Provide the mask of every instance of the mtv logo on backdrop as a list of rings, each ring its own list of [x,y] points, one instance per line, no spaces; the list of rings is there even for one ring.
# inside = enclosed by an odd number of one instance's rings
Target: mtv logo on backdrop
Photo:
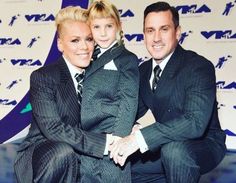
[[[0,38],[0,45],[21,45],[21,40],[20,42],[19,38]]]
[[[223,56],[219,58],[217,63],[215,67],[215,68],[222,69],[225,64],[225,62],[228,62],[229,58],[233,58],[232,57],[231,55],[226,55],[228,56]]]
[[[46,15],[48,14],[32,14],[30,15],[25,15],[26,20],[29,22],[46,22],[53,21],[55,20],[55,16],[52,14]]]
[[[15,22],[20,16],[20,14],[16,14],[18,15],[13,15],[8,25],[10,26],[14,26],[13,25]]]
[[[11,61],[12,65],[27,66],[42,66],[42,64],[40,60],[39,59],[35,60],[31,59],[11,59]]]
[[[0,105],[4,105],[9,106],[10,105],[14,106],[18,103],[17,102],[16,100],[4,99],[0,99]]]
[[[207,39],[211,39],[209,38],[216,39],[236,39],[236,33],[232,33],[234,32],[231,30],[224,30],[226,31],[220,30],[213,30],[211,31],[201,31],[201,34]]]
[[[127,40],[128,42],[137,41],[135,42],[140,42],[144,40],[143,34],[125,34],[124,36]]]
[[[216,84],[217,89],[225,89],[229,90],[236,89],[236,82],[234,82],[234,81],[228,84],[227,85],[225,81],[218,81]]]
[[[176,6],[176,8],[179,12],[181,14],[195,14],[206,13],[210,13],[211,11],[211,9],[205,4],[204,4],[200,6],[196,4],[192,4],[194,5],[184,5]]]
[[[129,9],[127,10],[120,9],[117,11],[119,11],[121,18],[130,17],[134,17],[134,13]]]
[[[183,44],[186,39],[189,35],[193,33],[193,31],[189,30],[191,31],[185,32],[184,31],[181,35],[180,39],[179,40],[179,44]]]
[[[10,82],[10,83],[6,88],[6,89],[11,90],[13,87],[14,86],[18,84],[20,84],[18,83],[22,81],[22,79],[17,79],[19,80],[14,80]]]

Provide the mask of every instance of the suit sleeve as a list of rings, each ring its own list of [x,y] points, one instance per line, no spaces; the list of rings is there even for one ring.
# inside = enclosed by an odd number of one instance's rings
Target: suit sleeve
[[[43,135],[48,139],[52,141],[56,141],[63,142],[70,144],[74,149],[83,153],[87,155],[102,158],[104,152],[106,140],[106,136],[103,134],[98,134],[90,132],[87,132],[75,127],[73,127],[67,122],[67,118],[63,119],[60,114],[64,112],[59,110],[57,98],[59,97],[56,91],[57,85],[53,78],[52,78],[47,75],[37,71],[32,73],[30,83],[30,100],[32,107],[32,112],[35,119],[37,125]]]
[[[134,55],[129,55],[128,58],[123,58],[128,60],[126,60],[126,65],[123,65],[120,71],[121,73],[118,92],[119,100],[119,106],[118,113],[116,117],[114,131],[114,135],[118,136],[123,137],[129,134],[135,121],[135,117],[137,112],[138,101],[139,85],[139,78],[138,61],[137,57]]]
[[[147,111],[148,111],[148,107],[144,104],[142,97],[139,97],[138,102],[138,111],[136,116],[136,120],[137,120],[143,116],[144,116]]]
[[[176,112],[175,117],[168,121],[155,123],[141,130],[141,131],[150,150],[153,151],[157,150],[162,144],[168,143],[172,141],[183,141],[189,139],[195,139],[201,137],[204,133],[211,117],[213,106],[215,102],[216,98],[215,75],[215,71],[213,65],[209,62],[202,62],[198,66],[197,64],[190,66],[191,70],[184,75],[185,78],[182,78],[182,82],[185,92],[183,101],[177,101],[177,98],[175,102],[183,102],[183,107],[180,111]]]

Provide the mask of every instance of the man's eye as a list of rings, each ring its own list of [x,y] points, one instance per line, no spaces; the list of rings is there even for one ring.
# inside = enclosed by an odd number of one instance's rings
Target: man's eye
[[[152,33],[153,31],[153,29],[146,29],[146,33]]]
[[[168,31],[170,29],[167,27],[163,27],[161,30],[164,32]]]

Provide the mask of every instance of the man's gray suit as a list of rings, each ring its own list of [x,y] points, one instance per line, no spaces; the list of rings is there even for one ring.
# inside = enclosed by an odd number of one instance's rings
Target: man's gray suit
[[[41,164],[47,167],[47,171],[50,171],[50,162],[58,163],[58,171],[65,171],[65,175],[63,180],[54,179],[57,181],[76,182],[77,178],[76,175],[79,171],[79,154],[83,154],[89,156],[99,159],[103,157],[106,142],[106,138],[105,134],[99,134],[82,130],[80,119],[80,108],[74,85],[68,68],[63,58],[60,58],[56,63],[41,68],[33,72],[30,79],[30,102],[32,106],[32,119],[29,133],[19,148],[15,164],[15,170],[18,182],[27,183],[32,183],[33,170],[40,171]],[[66,167],[59,159],[52,159],[52,155],[57,155],[58,158],[68,156],[68,161],[75,160],[69,164],[73,167]],[[73,178],[66,174],[78,169],[78,172],[72,172]],[[39,176],[48,173],[43,171],[38,173]],[[44,182],[44,180],[40,180],[40,176],[38,178],[38,182]],[[46,156],[41,157],[42,153]]]
[[[217,113],[216,92],[216,83],[214,67],[211,62],[191,51],[187,51],[178,45],[163,71],[154,94],[151,89],[149,80],[152,72],[152,60],[143,63],[140,67],[140,87],[139,118],[150,108],[157,122],[148,127],[141,129],[142,133],[150,151],[149,157],[151,161],[158,161],[160,157],[156,154],[161,148],[161,161],[165,168],[165,172],[170,179],[168,181],[173,182],[175,179],[174,174],[182,175],[183,180],[178,180],[178,182],[191,182],[191,178],[199,175],[196,171],[189,172],[179,165],[184,164],[196,170],[199,169],[202,174],[214,168],[221,160],[224,156],[225,150],[225,134],[221,129]],[[197,166],[193,163],[193,159],[199,165]],[[153,152],[154,160],[150,157]],[[193,157],[189,158],[190,151]],[[134,165],[134,171],[136,170]]]

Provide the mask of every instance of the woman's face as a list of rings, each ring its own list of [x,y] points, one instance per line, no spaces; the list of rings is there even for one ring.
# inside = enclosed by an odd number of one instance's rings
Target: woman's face
[[[60,35],[58,39],[58,49],[62,52],[64,57],[73,65],[78,67],[79,68],[86,68],[90,63],[90,62],[94,47],[94,42],[91,31],[89,27],[86,23],[78,21],[68,20],[62,24]]]

